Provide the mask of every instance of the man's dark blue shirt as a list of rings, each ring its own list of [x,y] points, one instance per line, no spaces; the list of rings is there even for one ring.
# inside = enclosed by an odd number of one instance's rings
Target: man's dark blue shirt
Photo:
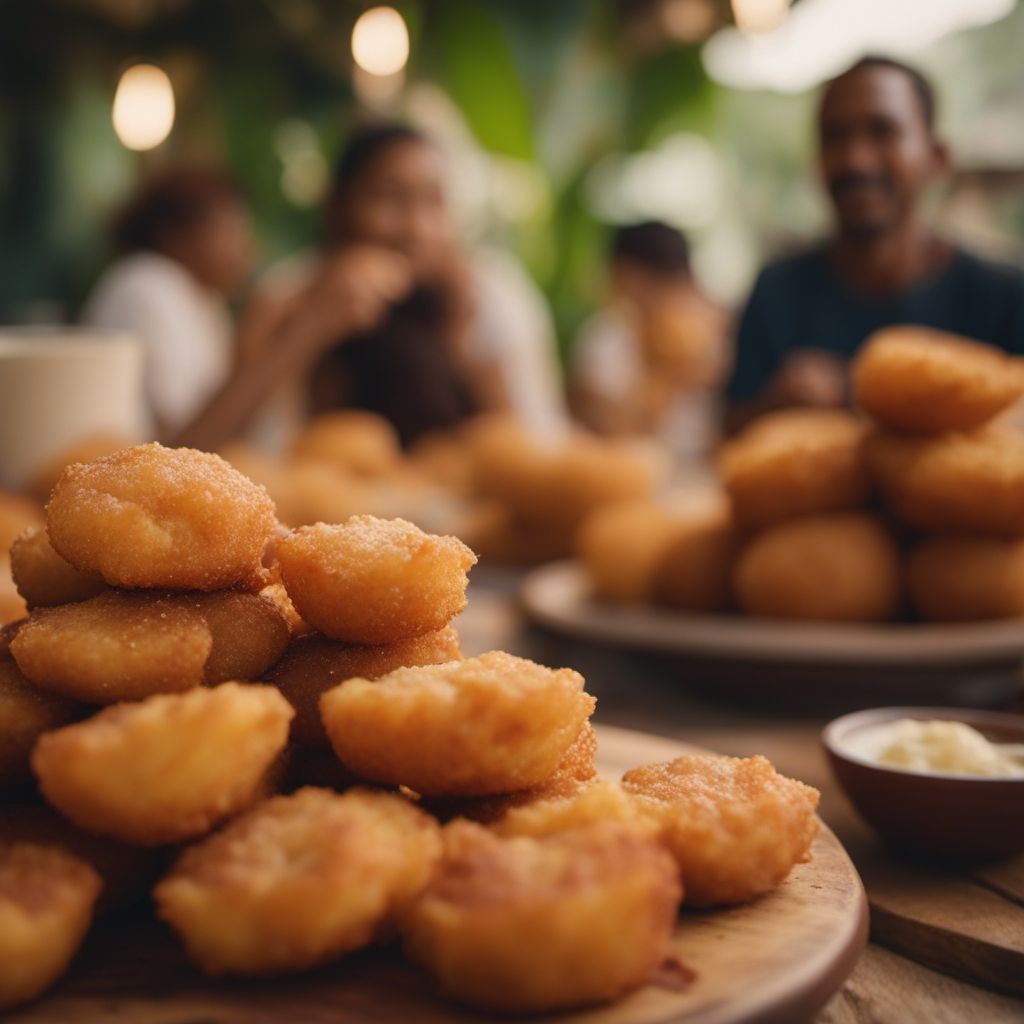
[[[829,262],[826,248],[822,246],[770,265],[760,273],[740,322],[734,369],[728,392],[731,401],[750,401],[770,382],[789,354],[798,349],[819,348],[847,358],[852,357],[869,334],[887,325],[912,324],[936,328],[983,341],[1017,354],[1024,354],[1024,275],[1012,267],[988,261],[957,248],[947,266],[905,292],[882,296],[868,296],[854,292],[839,279]]]

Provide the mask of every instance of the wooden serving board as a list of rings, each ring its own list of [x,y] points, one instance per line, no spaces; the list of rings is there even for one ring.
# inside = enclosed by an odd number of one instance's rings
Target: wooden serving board
[[[823,827],[814,845],[812,862],[796,867],[783,886],[749,906],[681,916],[674,940],[674,952],[689,971],[670,972],[615,1004],[590,1011],[529,1019],[574,1024],[793,1024],[809,1020],[849,975],[867,940],[866,900],[859,876],[836,837]],[[471,1024],[493,1019],[461,1009],[435,995],[428,978],[389,949],[367,951],[327,968],[286,979],[233,981],[207,980],[188,964],[172,936],[157,925],[141,922],[99,927],[68,974],[45,998],[7,1017],[9,1024],[243,1024],[352,1024],[359,1021]],[[670,740],[610,727],[599,727],[599,765],[603,774],[616,778],[628,767],[677,757],[686,747]]]

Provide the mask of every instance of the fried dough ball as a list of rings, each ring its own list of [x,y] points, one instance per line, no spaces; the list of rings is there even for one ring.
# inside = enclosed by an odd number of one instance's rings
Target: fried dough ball
[[[280,520],[296,528],[321,522],[343,522],[351,516],[371,512],[375,506],[376,489],[370,481],[357,477],[328,464],[310,461],[303,461],[286,466],[278,485],[269,490],[277,506]]]
[[[654,817],[644,813],[641,804],[618,783],[599,778],[567,795],[554,795],[512,808],[493,826],[501,835],[543,836],[559,834],[569,830],[605,822],[621,823],[646,834],[655,835],[661,830]]]
[[[479,796],[512,792],[539,784],[551,775],[593,711],[595,699],[583,690],[583,677],[569,669],[553,670],[502,652],[492,652],[479,657],[438,665],[398,669],[374,681],[356,677],[326,692],[320,699],[321,716],[334,750],[348,768],[363,777],[385,785],[404,785],[420,794],[430,796]]]
[[[21,495],[0,491],[0,558],[5,557],[15,539],[31,526],[41,526],[44,521],[43,511],[39,505]]]
[[[29,766],[29,756],[39,736],[45,732],[71,722],[81,715],[81,706],[66,698],[44,692],[28,681],[12,660],[0,660],[0,790],[32,782],[32,775]]]
[[[306,635],[314,632],[311,626],[302,619],[295,608],[282,583],[278,582],[269,584],[260,591],[260,596],[274,604],[287,624],[289,629],[290,635],[294,638]]]
[[[472,509],[459,529],[459,534],[485,562],[509,565],[532,565],[568,557],[574,550],[576,530],[521,522],[507,507],[496,501],[487,501]]]
[[[336,958],[373,942],[425,887],[441,854],[438,824],[400,796],[357,789],[341,795],[307,787],[290,796],[275,798],[259,805],[210,838],[186,851],[173,870],[154,890],[159,915],[180,934],[192,959],[207,973],[270,974],[301,970]]]
[[[296,639],[267,679],[279,688],[296,710],[291,732],[293,740],[311,746],[329,748],[330,744],[320,718],[319,699],[325,691],[350,678],[361,677],[372,680],[401,667],[428,665],[458,660],[462,658],[457,631],[450,625],[431,633],[385,645],[367,646],[345,644],[314,634]]]
[[[902,591],[900,554],[892,537],[878,521],[859,513],[841,513],[789,521],[768,529],[754,537],[741,552],[735,569],[734,584],[738,605],[747,614],[769,618],[862,622],[878,622],[893,618],[900,609]]]
[[[449,432],[439,431],[421,437],[412,444],[407,453],[409,462],[416,471],[451,492],[462,494],[471,490],[473,479],[473,466],[465,444]]]
[[[938,532],[974,532],[1007,536],[1024,536],[1024,435],[1000,427],[988,427],[969,434],[950,433],[932,436],[897,435],[879,431],[869,438],[867,448],[868,463],[892,511],[910,526]]]
[[[799,409],[782,411],[763,416],[723,448],[719,463],[723,485],[732,503],[734,517],[740,528],[757,529],[799,516],[853,509],[863,504],[870,493],[870,480],[863,458],[864,423],[841,410]]]
[[[285,746],[292,708],[275,688],[267,686],[226,683],[214,688],[198,688],[183,694],[153,696],[139,703],[111,706],[86,721],[44,734],[32,754],[32,766],[47,800],[73,822],[90,831],[142,845],[160,845],[196,837],[251,803],[269,768]]]
[[[210,591],[229,588],[252,577],[258,571],[266,542],[276,521],[274,506],[266,491],[243,476],[217,455],[181,448],[172,450],[155,443],[126,449],[88,464],[70,465],[58,479],[47,509],[47,527],[51,543],[60,555],[81,571],[98,572],[112,585],[133,588],[161,588]]]
[[[148,594],[111,591],[79,603],[35,610],[11,643],[11,651],[22,672],[39,687],[90,703],[103,704],[186,690],[201,683],[213,642],[210,628],[198,610],[186,601]]]
[[[171,600],[192,606],[204,620],[211,634],[212,644],[203,672],[203,681],[208,684],[215,684],[229,680],[257,680],[283,656],[290,639],[290,627],[279,605],[269,597],[234,591],[224,591],[206,594],[201,593],[171,598]]]
[[[28,621],[25,617],[17,620],[12,621],[0,626],[0,662],[11,662],[14,660],[10,650],[10,645],[19,630],[24,623]]]
[[[922,327],[898,326],[876,332],[860,350],[851,370],[854,389],[859,406],[885,426],[897,430],[928,432],[971,429],[984,424],[1024,395],[1024,371],[1019,360],[994,347],[951,334]]]
[[[0,554],[0,625],[16,621],[25,616],[28,610],[23,598],[18,593],[11,575],[8,560]]]
[[[662,827],[661,840],[677,859],[685,882],[687,904],[695,906],[729,905],[745,902],[774,888],[785,879],[794,865],[808,860],[810,848],[820,826],[815,813],[819,799],[818,790],[778,774],[769,761],[760,756],[745,759],[697,754],[683,756],[673,761],[634,768],[623,775],[623,788],[637,799],[643,813],[651,815]]]
[[[667,547],[663,550],[653,578],[653,598],[656,603],[686,612],[717,612],[725,609],[731,604],[732,574],[738,548],[738,538],[730,513],[723,510],[714,510],[679,522]]]
[[[937,622],[970,621],[1024,617],[1024,540],[983,537],[948,536],[926,539],[911,554],[908,567],[908,589],[913,606],[922,617]]]
[[[52,984],[65,970],[77,951],[91,923],[93,906],[101,888],[100,878],[88,864],[59,847],[26,843],[0,845],[0,1011],[36,997]]]
[[[301,617],[329,637],[354,644],[385,644],[439,630],[466,606],[467,570],[477,561],[474,554],[457,538],[428,535],[404,519],[384,520],[369,516],[355,516],[340,525],[319,524],[303,528],[278,543],[277,553],[285,586]]]
[[[37,526],[31,528],[14,541],[10,554],[12,575],[20,593],[29,609],[78,602],[96,595],[107,589],[107,585],[101,576],[95,573],[86,573],[74,568],[53,549],[44,527]]]
[[[474,823],[458,821],[444,829],[444,857],[441,870],[405,918],[405,949],[434,974],[444,991],[464,1003],[491,1011],[514,1012],[552,1011],[610,1001],[645,983],[667,954],[681,894],[677,868],[670,855],[653,840],[622,825],[601,824],[545,838],[503,838]]]
[[[380,476],[395,469],[401,458],[401,449],[398,434],[388,420],[374,413],[352,409],[323,413],[312,420],[296,439],[292,448],[292,455],[298,459],[320,460],[334,464],[350,472],[364,476]]]

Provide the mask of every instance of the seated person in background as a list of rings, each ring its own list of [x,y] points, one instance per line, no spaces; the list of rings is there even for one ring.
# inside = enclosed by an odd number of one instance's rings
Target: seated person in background
[[[803,253],[768,266],[758,278],[739,326],[735,366],[729,389],[733,427],[768,409],[789,405],[842,405],[847,399],[846,364],[869,334],[883,327],[903,323],[932,327],[977,339],[1013,352],[1024,353],[1024,277],[1016,270],[981,259],[936,235],[925,220],[925,193],[949,170],[949,151],[935,133],[935,100],[932,87],[918,71],[888,58],[866,57],[826,86],[819,110],[819,165],[835,216],[835,237]]]
[[[610,256],[613,303],[584,325],[571,353],[570,386],[575,414],[588,426],[602,434],[652,434],[664,440],[680,461],[701,462],[713,447],[719,412],[719,391],[730,362],[726,314],[705,297],[691,275],[687,242],[680,232],[662,223],[648,222],[618,229],[612,239]]]
[[[550,316],[525,274],[506,259],[467,260],[458,248],[445,195],[441,153],[415,129],[395,123],[365,128],[350,139],[339,159],[325,214],[325,249],[321,254],[297,257],[271,271],[263,285],[269,294],[288,294],[305,281],[323,279],[352,283],[352,301],[359,301],[359,281],[370,268],[385,267],[401,285],[387,303],[378,304],[360,332],[343,337],[316,362],[309,376],[309,412],[343,407],[361,408],[383,415],[393,423],[405,445],[430,431],[453,427],[479,411],[511,410],[540,433],[559,429],[563,420]]]

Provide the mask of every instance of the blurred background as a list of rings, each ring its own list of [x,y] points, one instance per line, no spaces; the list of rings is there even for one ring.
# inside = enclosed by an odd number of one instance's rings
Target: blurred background
[[[822,231],[827,211],[815,182],[813,111],[817,87],[869,50],[904,56],[929,74],[939,92],[939,128],[952,144],[956,170],[935,200],[944,231],[989,255],[1018,262],[1024,249],[1023,9],[1012,0],[799,0],[790,7],[777,0],[423,0],[381,9],[339,0],[36,0],[6,5],[0,63],[0,323],[72,321],[111,255],[106,226],[144,172],[172,158],[224,164],[240,184],[254,217],[262,265],[314,243],[333,160],[360,110],[407,120],[441,142],[458,227],[467,242],[506,245],[519,257],[550,302],[562,354],[602,296],[607,234],[614,224],[654,218],[682,228],[689,236],[695,275],[710,296],[729,307],[741,303],[762,261]]]

